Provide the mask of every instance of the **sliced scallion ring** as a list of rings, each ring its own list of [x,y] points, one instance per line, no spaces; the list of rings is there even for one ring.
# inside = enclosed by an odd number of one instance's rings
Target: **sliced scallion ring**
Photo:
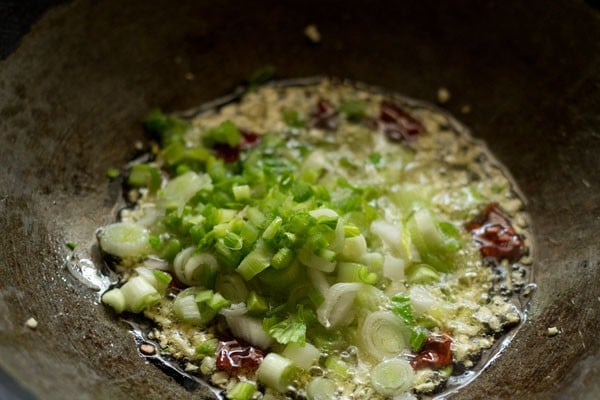
[[[373,368],[370,375],[372,385],[377,392],[385,396],[393,396],[402,394],[411,389],[414,378],[414,372],[409,362],[401,358],[395,358],[382,361]]]
[[[369,314],[362,324],[360,337],[363,343],[363,349],[372,357],[377,360],[381,360],[398,356],[408,347],[408,340],[410,336],[410,331],[404,324],[400,318],[390,311],[382,310]]]
[[[107,226],[98,233],[100,246],[102,250],[108,253],[122,258],[135,257],[140,257],[146,255],[150,251],[149,238],[149,233],[147,229],[140,225],[128,222],[119,222]]]

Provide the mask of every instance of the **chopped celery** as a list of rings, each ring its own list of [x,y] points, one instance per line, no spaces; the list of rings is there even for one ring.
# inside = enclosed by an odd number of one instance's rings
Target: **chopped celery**
[[[266,332],[278,342],[282,344],[293,343],[304,345],[306,337],[306,323],[296,316],[290,316],[288,319],[280,320],[276,317],[265,318],[263,321],[263,327]]]

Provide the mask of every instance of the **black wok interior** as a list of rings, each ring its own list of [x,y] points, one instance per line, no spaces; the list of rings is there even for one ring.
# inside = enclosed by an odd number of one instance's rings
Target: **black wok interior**
[[[49,9],[0,66],[0,394],[25,398],[62,399],[166,399],[211,398],[202,388],[190,391],[140,357],[127,326],[98,304],[98,294],[78,282],[65,270],[66,242],[77,242],[80,255],[90,255],[96,227],[114,220],[121,187],[106,178],[107,168],[123,166],[134,154],[134,141],[145,139],[140,122],[150,109],[182,110],[226,94],[265,64],[275,66],[277,78],[329,75],[383,86],[419,99],[434,101],[440,85],[452,91],[451,101],[445,106],[484,140],[511,172],[527,199],[536,237],[535,272],[538,289],[531,302],[529,318],[507,350],[475,382],[452,397],[458,399],[533,399],[566,398],[594,399],[600,397],[600,138],[600,13],[582,1],[370,1],[142,1],[72,1]],[[306,25],[316,24],[322,35],[322,42],[314,45],[302,34]],[[30,316],[40,324],[34,331],[24,325]],[[560,335],[548,337],[547,327],[559,327]],[[464,104],[472,107],[469,114],[459,113]]]

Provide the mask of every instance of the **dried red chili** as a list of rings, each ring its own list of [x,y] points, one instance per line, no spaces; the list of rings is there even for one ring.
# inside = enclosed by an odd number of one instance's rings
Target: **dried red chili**
[[[220,341],[217,347],[217,354],[216,365],[218,369],[230,372],[236,372],[242,370],[256,370],[264,358],[265,354],[262,350],[250,345],[243,344],[234,339],[235,340],[224,341]]]
[[[246,149],[251,148],[257,145],[259,142],[260,137],[254,132],[247,130],[243,129],[239,129],[242,135],[242,139],[240,145],[239,145],[241,149]]]
[[[338,119],[338,115],[337,111],[332,103],[324,99],[320,99],[317,104],[315,110],[310,114],[311,120],[311,126],[314,127],[323,129],[333,131],[337,129]]]
[[[516,261],[523,255],[524,243],[522,237],[516,233],[509,219],[501,210],[498,205],[493,203],[486,206],[482,213],[476,217],[473,221],[469,222],[466,226],[473,236],[475,241],[480,245],[481,256],[494,258],[498,260],[505,259],[509,261]]]
[[[422,349],[411,362],[412,367],[416,369],[425,367],[440,368],[450,365],[452,363],[451,338],[446,335],[430,335],[427,339]]]
[[[389,140],[396,141],[409,140],[424,132],[424,128],[422,124],[404,110],[394,103],[387,101],[383,101],[381,105],[379,118],[382,130]]]

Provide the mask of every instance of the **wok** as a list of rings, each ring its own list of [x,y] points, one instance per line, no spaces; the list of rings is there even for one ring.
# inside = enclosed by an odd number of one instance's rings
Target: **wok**
[[[527,199],[535,236],[535,278],[539,287],[531,300],[529,318],[508,348],[475,382],[452,397],[459,399],[497,399],[600,398],[600,243],[600,18],[597,11],[581,1],[371,1],[186,1],[106,1],[76,1],[51,8],[22,40],[19,48],[0,64],[0,373],[2,398],[87,399],[177,399],[209,397],[204,388],[187,389],[140,357],[127,326],[98,303],[98,294],[72,277],[65,269],[66,242],[77,242],[80,256],[93,256],[94,229],[113,220],[120,200],[120,185],[106,179],[107,168],[122,166],[135,154],[134,141],[145,139],[140,122],[150,109],[183,110],[227,93],[259,67],[273,64],[280,78],[326,75],[348,78],[390,88],[413,97],[433,101],[439,86],[449,87],[453,99],[445,106],[482,138],[511,172]],[[315,23],[323,36],[320,44],[311,43],[303,35],[304,27]],[[24,324],[31,316],[40,323],[35,331]],[[546,334],[549,327],[558,327],[560,334],[551,338]],[[459,113],[464,104],[472,106],[469,115]]]

